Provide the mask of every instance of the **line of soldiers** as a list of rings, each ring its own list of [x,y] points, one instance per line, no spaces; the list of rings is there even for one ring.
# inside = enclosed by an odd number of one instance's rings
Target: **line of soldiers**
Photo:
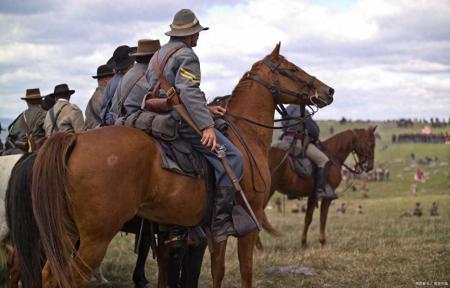
[[[69,89],[68,84],[60,84],[54,87],[54,92],[42,97],[39,88],[27,89],[24,97],[20,98],[26,102],[28,108],[17,117],[9,126],[3,155],[9,155],[23,153],[23,151],[31,152],[35,150],[42,144],[44,139],[54,133],[59,131],[64,132],[76,132],[84,130],[84,121],[82,111],[75,105],[69,102],[71,96],[75,91]]]
[[[201,26],[193,11],[187,9],[182,9],[176,13],[170,26],[171,30],[165,33],[171,39],[161,47],[159,40],[141,39],[136,48],[123,45],[116,48],[111,59],[97,69],[97,75],[93,76],[98,81],[98,85],[85,110],[86,121],[84,121],[82,112],[77,106],[70,103],[70,97],[75,91],[69,89],[67,84],[56,85],[53,93],[42,98],[39,89],[28,89],[24,98],[29,107],[10,125],[6,154],[17,153],[20,145],[26,145],[25,150],[30,152],[37,149],[39,140],[49,136],[56,132],[76,132],[101,126],[114,125],[117,118],[144,109],[160,113],[169,113],[177,122],[179,136],[191,144],[193,148],[203,154],[213,167],[215,171],[216,187],[211,228],[212,235],[217,243],[226,240],[228,236],[237,234],[234,228],[231,215],[236,191],[214,151],[218,143],[227,148],[225,158],[239,181],[243,174],[243,162],[242,155],[232,142],[214,127],[215,123],[214,118],[224,115],[225,109],[219,106],[207,106],[206,96],[200,88],[201,76],[199,59],[192,48],[196,46],[200,32],[210,28]],[[171,111],[167,104],[168,91],[173,90],[179,95],[190,117],[202,133],[200,137],[175,111]],[[240,223],[240,227],[248,227],[248,233],[257,227],[250,217],[247,223]],[[169,283],[170,287],[182,287],[179,283]],[[54,102],[54,105],[44,106],[47,101]],[[176,280],[175,277],[169,277],[169,281]],[[167,86],[172,87],[167,91]]]

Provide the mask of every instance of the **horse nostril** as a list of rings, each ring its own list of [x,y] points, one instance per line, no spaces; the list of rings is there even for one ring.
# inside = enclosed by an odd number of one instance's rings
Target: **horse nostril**
[[[334,94],[334,89],[332,88],[330,88],[329,91],[330,96],[333,96]]]

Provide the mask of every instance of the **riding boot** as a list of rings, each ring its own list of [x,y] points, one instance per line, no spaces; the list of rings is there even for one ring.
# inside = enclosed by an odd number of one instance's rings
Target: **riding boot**
[[[232,187],[225,187],[221,186],[216,188],[215,204],[213,214],[212,228],[211,228],[213,236],[216,242],[221,242],[227,239],[228,236],[233,235],[237,235],[233,225],[232,216],[232,210],[234,203],[234,199],[235,189]]]
[[[329,188],[328,190],[327,187],[327,181],[329,173],[330,167],[331,169],[332,164],[329,160],[322,169],[320,166],[317,170],[316,177],[316,194],[318,199],[327,199],[334,200],[338,198],[338,197],[334,190]]]

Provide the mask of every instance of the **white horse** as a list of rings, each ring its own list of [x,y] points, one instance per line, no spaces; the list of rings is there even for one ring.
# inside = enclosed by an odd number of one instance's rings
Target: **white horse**
[[[21,153],[16,155],[2,156],[0,158],[0,242],[4,239],[8,233],[8,229],[6,221],[5,197],[5,196],[11,172],[14,166],[21,157]]]

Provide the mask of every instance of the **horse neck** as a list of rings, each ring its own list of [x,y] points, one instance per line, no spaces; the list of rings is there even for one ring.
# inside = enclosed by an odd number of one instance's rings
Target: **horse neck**
[[[344,163],[348,156],[354,149],[355,137],[354,133],[350,130],[346,130],[346,131],[339,133],[323,142],[324,144],[341,166]]]
[[[272,126],[274,121],[275,103],[269,90],[249,79],[242,79],[236,87],[227,105],[227,109],[230,113],[245,117],[262,124]],[[266,149],[268,151],[272,141],[273,130],[262,127],[240,120],[230,117],[232,121],[239,130],[242,136],[249,147]]]

